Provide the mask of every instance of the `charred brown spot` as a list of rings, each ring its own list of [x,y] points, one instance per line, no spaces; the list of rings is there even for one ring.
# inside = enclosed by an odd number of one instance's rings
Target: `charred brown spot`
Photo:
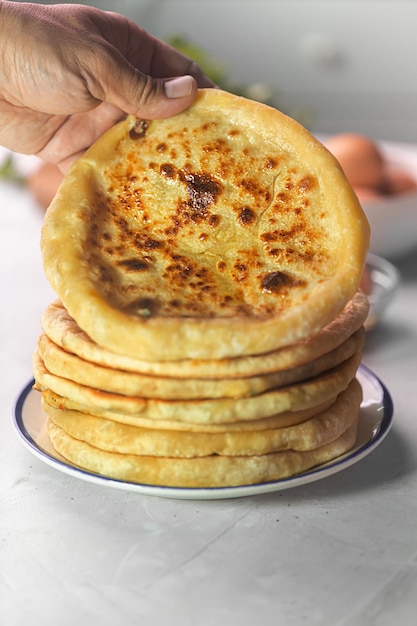
[[[247,179],[243,179],[240,183],[240,186],[244,189],[252,193],[258,190],[258,185],[253,181]]]
[[[262,199],[266,202],[270,202],[271,198],[270,190],[266,189],[259,185],[257,181],[250,179],[244,179],[240,181],[239,186],[250,194],[254,197],[258,199]]]
[[[222,190],[222,185],[208,175],[192,173],[189,169],[189,165],[187,164],[175,173],[180,182],[184,183],[187,193],[187,200],[179,199],[177,203],[177,208],[175,214],[171,215],[172,226],[164,231],[168,235],[176,235],[180,229],[190,223],[198,224],[205,222],[212,227],[217,227],[220,221],[220,217],[209,210],[209,207],[215,203]]]
[[[96,271],[99,282],[105,284],[111,284],[112,280],[112,278],[110,272],[108,268],[102,265],[98,265],[97,267],[96,265]]]
[[[262,233],[260,237],[262,241],[266,243],[277,242],[281,241],[283,242],[287,242],[294,238],[302,232],[304,231],[304,226],[301,224],[295,224],[293,227],[286,230],[275,230],[263,233]]]
[[[244,281],[247,279],[248,275],[248,269],[247,265],[239,261],[234,264],[234,271],[232,275],[235,281],[240,282]]]
[[[278,162],[275,158],[271,157],[268,157],[265,163],[265,169],[271,170],[276,168],[278,164]]]
[[[163,249],[164,243],[158,240],[152,238],[144,233],[131,233],[131,242],[135,247],[138,251],[143,252],[143,251]]]
[[[173,222],[172,226],[165,229],[164,232],[166,236],[170,236],[171,235],[176,236],[180,228],[181,224],[177,217],[176,216],[172,216],[172,222]]]
[[[277,231],[278,237],[280,239],[286,241],[293,239],[296,236],[301,232],[303,231],[303,226],[299,224],[296,224],[291,228],[287,230],[283,230]]]
[[[215,203],[222,190],[222,186],[209,175],[185,173],[185,182],[190,204],[195,211],[204,212],[208,209],[208,207]]]
[[[128,225],[127,221],[123,218],[117,218],[116,221],[116,223],[123,232],[128,232]]]
[[[222,273],[223,272],[226,270],[226,262],[224,261],[220,261],[217,263],[217,267],[218,271]]]
[[[138,119],[133,127],[129,130],[129,135],[132,140],[136,140],[144,136],[145,136],[146,132],[148,128],[148,123],[147,121],[142,119]]]
[[[287,204],[291,203],[291,195],[284,191],[280,192],[276,194],[276,199],[278,203]],[[282,210],[282,207],[278,204],[276,204],[274,208],[278,210]]]
[[[310,176],[306,176],[300,180],[298,184],[298,186],[299,190],[303,192],[307,192],[311,190],[314,187],[315,183],[315,179]]]
[[[176,171],[173,165],[169,163],[165,163],[160,166],[160,170],[161,174],[168,178],[172,178],[171,179],[175,177]]]
[[[204,267],[200,267],[196,272],[196,276],[199,278],[206,280],[210,279],[209,278],[209,273],[208,269]]]
[[[156,299],[145,297],[141,297],[131,302],[128,307],[128,312],[145,317],[157,314],[160,309],[160,303]]]
[[[203,146],[203,152],[208,153],[219,153],[223,155],[231,151],[226,140],[219,138],[214,141]]]
[[[216,122],[212,121],[214,122],[208,122],[204,123],[201,127],[203,131],[208,131],[212,129],[216,128],[217,125]]]
[[[270,231],[272,232],[267,232],[262,234],[260,237],[263,242],[267,243],[274,242],[278,239],[277,232],[278,231]]]
[[[302,282],[288,274],[284,272],[276,271],[264,275],[261,280],[261,288],[263,292],[273,294],[277,294],[288,287],[301,286]]]
[[[117,265],[122,268],[129,272],[141,272],[145,271],[149,269],[149,264],[147,261],[139,259],[123,259],[125,260],[117,261]]]
[[[174,264],[167,266],[166,271],[169,273],[174,273],[179,277],[183,279],[185,279],[189,277],[192,273],[192,267],[188,265],[183,265],[176,263],[178,264]]]
[[[289,286],[292,282],[289,276],[282,272],[272,272],[263,276],[261,282],[261,287],[263,292],[270,293],[277,293],[284,287]]]
[[[252,224],[255,220],[256,217],[254,212],[248,207],[243,207],[240,211],[238,217],[239,222],[244,226],[248,226]]]
[[[193,265],[192,261],[181,255],[171,255],[172,263],[166,267],[166,273],[170,276],[170,280],[172,280],[177,283],[188,279],[194,274],[195,270],[194,263]]]
[[[157,240],[147,237],[144,242],[144,246],[145,248],[154,250],[155,249],[160,249],[165,245],[161,242]]]
[[[163,143],[158,144],[156,148],[157,152],[162,153],[164,153],[167,149],[167,144],[162,142]]]

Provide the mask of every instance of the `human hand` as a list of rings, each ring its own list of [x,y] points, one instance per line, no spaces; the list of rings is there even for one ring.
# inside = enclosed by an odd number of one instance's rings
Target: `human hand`
[[[16,152],[36,155],[44,160],[57,164],[63,172],[106,130],[127,113],[148,119],[165,118],[186,109],[195,99],[198,87],[210,87],[215,86],[192,61],[121,15],[82,5],[43,5],[0,1],[0,144]]]

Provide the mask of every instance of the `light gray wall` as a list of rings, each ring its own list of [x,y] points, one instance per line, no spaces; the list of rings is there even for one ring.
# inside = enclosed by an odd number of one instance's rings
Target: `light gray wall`
[[[213,57],[225,64],[236,81],[268,83],[277,94],[278,106],[292,112],[305,111],[304,119],[315,132],[328,133],[351,130],[361,132],[380,139],[417,142],[417,0],[91,0],[91,4],[125,13],[162,39],[174,33],[185,35],[210,52]]]

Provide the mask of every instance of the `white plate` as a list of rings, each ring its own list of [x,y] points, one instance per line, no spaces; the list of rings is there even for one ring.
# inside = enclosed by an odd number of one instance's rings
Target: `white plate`
[[[20,393],[14,408],[14,421],[16,429],[24,444],[34,455],[47,464],[67,474],[96,484],[134,492],[144,495],[181,499],[219,499],[249,496],[288,489],[322,479],[338,472],[356,463],[366,456],[378,446],[388,433],[392,423],[393,407],[391,396],[383,384],[369,369],[361,366],[358,372],[358,379],[363,389],[363,400],[360,411],[358,440],[354,448],[346,454],[333,461],[296,476],[268,483],[233,487],[215,488],[177,488],[145,485],[107,478],[76,467],[55,452],[50,443],[45,431],[46,417],[41,408],[40,393],[32,389],[33,381],[29,382]]]

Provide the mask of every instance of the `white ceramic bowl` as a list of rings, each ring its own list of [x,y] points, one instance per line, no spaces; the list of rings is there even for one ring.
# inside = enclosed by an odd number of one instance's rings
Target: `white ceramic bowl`
[[[417,249],[417,190],[394,196],[388,196],[380,200],[372,202],[361,202],[371,227],[371,238],[370,251],[375,254],[388,259],[395,259]],[[399,168],[417,180],[417,144],[403,144],[391,142],[377,142],[387,161],[394,167]]]
[[[400,274],[396,267],[390,262],[385,259],[371,253],[367,256],[366,268],[369,278],[369,291],[368,296],[370,308],[368,317],[365,323],[366,330],[371,330],[377,326],[385,313],[387,308],[393,299],[400,285],[401,279]]]

